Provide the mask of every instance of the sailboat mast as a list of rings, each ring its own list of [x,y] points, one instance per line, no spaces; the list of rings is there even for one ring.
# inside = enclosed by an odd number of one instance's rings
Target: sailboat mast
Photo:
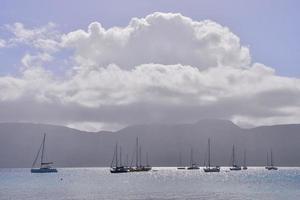
[[[267,162],[266,166],[269,166],[269,156],[267,151]]]
[[[244,167],[246,167],[246,150],[244,150]]]
[[[116,153],[116,157],[114,158],[116,158],[115,162],[116,160],[116,169],[118,166],[118,143],[116,143],[116,148],[115,146],[116,150],[115,148]]]
[[[271,166],[273,166],[273,159],[272,148],[271,151]]]
[[[138,136],[136,139],[136,166],[138,169],[139,159],[139,155],[138,144],[139,146],[138,141]]]
[[[210,158],[210,137],[208,140],[208,167],[212,166],[211,165],[211,164],[210,161],[211,163]]]
[[[190,157],[191,155],[190,160],[190,166],[194,165],[193,164],[193,148],[191,148],[191,153]]]
[[[235,164],[235,147],[233,144],[232,153],[232,166],[236,165]]]
[[[148,151],[146,154],[146,165],[149,166],[148,157]]]
[[[45,142],[46,134],[44,133],[43,141],[42,144],[42,148],[41,161],[41,166],[42,168],[44,157]]]
[[[246,162],[246,150],[244,150],[244,166],[245,168],[247,163]]]
[[[141,153],[142,155],[141,150],[141,146],[139,146],[139,165],[141,168],[142,164],[142,156]]]
[[[120,166],[122,166],[122,147],[120,145]]]
[[[115,159],[115,155],[116,153],[114,149],[113,159],[112,159],[110,167],[111,167],[112,169],[113,165]]]
[[[179,154],[179,166],[182,166],[182,156],[180,151]]]

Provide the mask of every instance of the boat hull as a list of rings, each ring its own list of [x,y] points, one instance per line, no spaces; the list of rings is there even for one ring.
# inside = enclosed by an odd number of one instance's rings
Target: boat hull
[[[144,166],[144,171],[148,171],[152,170],[152,167],[150,167],[146,166],[145,168]]]
[[[188,167],[187,170],[199,170],[201,168],[197,167]]]
[[[110,170],[110,172],[114,174],[115,173],[126,173],[130,171],[127,170]]]
[[[230,170],[233,171],[240,171],[241,169],[241,167],[231,167]]]
[[[204,170],[203,168],[204,172],[220,172],[220,168],[204,168]]]
[[[185,170],[187,168],[183,167],[177,167],[178,170]]]
[[[129,172],[129,169],[126,167],[122,166],[120,167],[115,167],[110,169],[110,172],[113,173],[125,173]]]
[[[278,170],[278,168],[273,166],[269,166],[271,167],[266,167],[267,170]]]
[[[35,169],[31,169],[31,173],[57,173],[58,172],[57,169],[53,168],[37,168]]]
[[[153,168],[151,167],[140,167],[136,168],[130,168],[129,171],[132,172],[146,172],[151,170]]]
[[[187,167],[187,170],[198,170],[201,168],[196,164],[192,164],[191,166]]]

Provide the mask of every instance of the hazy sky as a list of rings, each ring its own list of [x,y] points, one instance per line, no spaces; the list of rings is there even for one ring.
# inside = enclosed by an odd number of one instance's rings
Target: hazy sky
[[[236,0],[222,1],[167,1],[102,1],[97,0],[75,1],[68,0],[62,1],[54,0],[50,1],[34,0],[24,1],[0,0],[0,121],[22,121],[54,123],[90,130],[107,129],[115,129],[129,124],[155,122],[186,122],[195,121],[201,118],[223,118],[232,120],[243,126],[283,123],[300,123],[299,86],[300,70],[298,64],[300,60],[299,34],[300,36],[298,1],[240,1]]]

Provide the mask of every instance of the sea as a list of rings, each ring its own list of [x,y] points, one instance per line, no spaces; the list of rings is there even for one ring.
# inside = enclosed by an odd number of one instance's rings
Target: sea
[[[245,171],[229,171],[228,168],[223,168],[220,173],[204,173],[202,169],[198,170],[178,170],[175,168],[163,167],[159,167],[149,172],[115,174],[111,174],[108,168],[58,168],[58,173],[46,174],[31,174],[29,169],[0,169],[0,200],[103,200],[178,200],[262,200],[300,200],[300,168],[281,168],[277,171],[269,171],[261,167],[251,167]]]

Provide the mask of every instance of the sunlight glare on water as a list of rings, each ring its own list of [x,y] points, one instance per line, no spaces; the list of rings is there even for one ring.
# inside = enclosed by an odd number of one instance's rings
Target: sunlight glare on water
[[[220,173],[204,173],[202,169],[198,170],[178,170],[175,168],[154,168],[158,171],[136,173],[116,174],[110,174],[109,168],[64,168],[53,174],[31,174],[29,169],[0,169],[0,200],[20,199],[29,200],[58,200],[67,199],[71,200],[122,199],[164,199],[162,200],[185,199],[233,200],[240,199],[247,200],[258,199],[263,200],[300,199],[300,168],[281,168],[277,171],[268,171],[263,168],[250,168],[246,171],[239,171],[231,172],[223,168]]]

